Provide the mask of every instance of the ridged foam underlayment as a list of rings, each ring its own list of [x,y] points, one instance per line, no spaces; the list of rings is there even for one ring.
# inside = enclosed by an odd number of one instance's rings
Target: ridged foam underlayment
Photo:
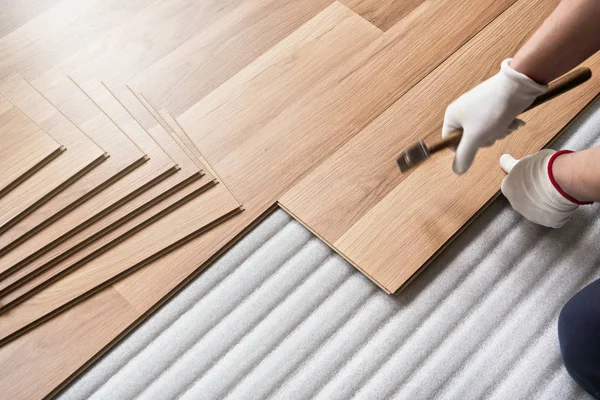
[[[250,398],[313,399],[389,399],[571,399],[588,397],[569,377],[562,365],[557,338],[557,318],[562,305],[578,290],[599,276],[600,206],[581,207],[568,225],[558,231],[536,226],[515,213],[501,196],[398,297],[387,296],[283,211],[277,210],[63,392],[60,399],[233,399]],[[580,118],[554,148],[584,149],[600,139],[600,101]]]

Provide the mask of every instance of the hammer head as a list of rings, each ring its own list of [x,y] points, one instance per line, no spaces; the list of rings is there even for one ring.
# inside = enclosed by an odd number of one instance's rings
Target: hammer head
[[[417,143],[409,147],[397,157],[397,163],[399,167],[400,171],[404,173],[413,167],[421,163],[430,157],[430,153],[425,143],[422,140]]]

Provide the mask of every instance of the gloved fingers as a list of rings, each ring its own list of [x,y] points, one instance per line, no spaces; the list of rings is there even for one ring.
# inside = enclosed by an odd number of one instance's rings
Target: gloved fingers
[[[471,140],[467,140],[464,135],[460,142],[456,150],[456,153],[453,165],[453,169],[455,173],[460,175],[464,173],[468,170],[471,165],[473,161],[477,151],[480,146],[476,142]]]
[[[505,154],[500,157],[500,164],[502,168],[507,174],[511,172],[511,171],[514,167],[520,160],[518,160],[513,157],[509,154]]]
[[[455,116],[456,114],[453,109],[451,104],[446,110],[442,130],[442,138],[446,138],[449,135],[454,131],[463,127],[460,122]]]

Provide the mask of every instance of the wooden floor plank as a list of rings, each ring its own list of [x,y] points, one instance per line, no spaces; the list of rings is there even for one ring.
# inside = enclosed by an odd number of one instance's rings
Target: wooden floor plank
[[[61,384],[65,377],[74,373],[81,368],[81,359],[94,359],[99,346],[104,346],[122,333],[137,317],[137,313],[113,288],[107,288],[90,299],[89,303],[91,307],[83,312],[79,310],[73,313],[68,312],[44,325],[44,329],[40,329],[0,349],[0,365],[7,366],[0,375],[0,385],[3,389],[2,396],[7,399],[16,400],[41,399],[53,388]],[[60,336],[68,339],[48,347],[47,339]],[[44,358],[38,358],[41,353]]]
[[[424,0],[340,0],[347,6],[380,29],[386,31],[405,17],[426,1]]]
[[[86,134],[79,130],[74,130],[67,126],[61,121],[55,108],[51,105],[37,92],[26,84],[21,86],[22,79],[14,75],[0,84],[0,92],[33,121],[67,149],[61,156],[53,160],[24,182],[5,195],[2,199],[2,210],[0,214],[0,239],[2,248],[12,241],[12,234],[6,233],[11,227],[55,197],[59,196],[75,182],[97,167],[107,162],[105,150]]]
[[[73,100],[75,110],[92,109],[88,118],[82,119],[80,126],[95,143],[108,153],[109,157],[102,164],[82,177],[48,201],[4,231],[0,237],[0,250],[5,252],[21,243],[41,229],[55,221],[95,195],[131,171],[147,161],[147,157],[130,138],[126,133],[113,126],[109,119],[71,82],[65,77],[60,77],[65,81],[61,87],[65,95]],[[58,129],[65,129],[72,134],[81,134],[78,128],[64,115],[23,79],[14,75],[10,80],[6,81],[4,87],[14,96],[20,98],[26,94],[32,105],[47,108],[50,117],[38,120],[41,126],[47,126],[54,131]],[[74,117],[73,112],[69,117]]]
[[[324,79],[301,96],[285,110],[270,119],[262,129],[247,131],[249,153],[242,153],[242,148],[235,149],[220,160],[205,152],[203,143],[216,143],[218,135],[214,134],[198,141],[202,118],[193,118],[193,106],[180,119],[187,132],[217,172],[245,204],[246,210],[172,252],[116,282],[114,286],[138,312],[136,317],[121,314],[115,309],[112,317],[125,319],[132,325],[182,286],[264,214],[292,184],[352,137],[435,67],[511,4],[512,1],[469,4],[469,13],[465,12],[465,5],[457,0],[428,1],[393,27],[378,40],[364,48],[359,36],[373,28],[367,21],[359,17],[356,25],[351,26],[342,45],[351,46],[356,42],[356,55],[342,60],[334,70],[320,72]],[[197,53],[191,52],[162,73],[154,72],[147,86],[167,85],[167,92],[176,93],[216,75],[185,75],[184,62],[198,63]],[[40,333],[67,313],[56,317],[18,340],[30,339],[34,349],[44,336]],[[152,94],[149,99],[160,107],[167,105],[169,97]],[[72,376],[74,368],[56,366],[54,373]],[[188,99],[175,108],[185,110],[184,102],[197,100],[195,89],[183,97]],[[97,304],[85,302],[71,305],[79,312]],[[52,346],[46,343],[49,350],[39,352],[39,357],[53,357]],[[278,154],[290,153],[290,159],[279,164]],[[268,166],[267,158],[274,155],[279,167]],[[108,342],[94,341],[94,345],[100,353]],[[89,361],[89,355],[82,355],[78,362],[83,365]],[[227,139],[227,125],[218,133]],[[72,321],[78,313],[74,313],[60,322]],[[282,67],[297,59],[280,60]],[[271,180],[267,185],[258,178],[262,175]],[[8,351],[12,346],[11,342],[0,351]],[[57,379],[47,384],[50,391]],[[418,19],[422,16],[427,17],[427,24]],[[424,29],[435,25],[435,32]],[[279,81],[284,92],[286,83]],[[178,84],[163,83],[164,79]],[[292,53],[299,59],[302,53]],[[49,393],[42,388],[37,393]],[[323,35],[329,40],[336,36]],[[332,48],[328,51],[345,51]]]
[[[536,16],[524,21],[514,17],[520,13],[531,12],[530,3],[520,1],[480,33],[476,38],[497,35],[506,36],[507,32],[515,31],[509,38],[497,41],[495,49],[499,55],[488,62],[474,63],[452,79],[452,88],[441,92],[435,79],[450,61],[443,64],[433,73],[422,81],[369,125],[285,194],[280,201],[283,206],[325,240],[332,245],[358,220],[406,178],[407,174],[399,174],[394,159],[405,147],[430,134],[440,132],[445,108],[460,92],[475,84],[478,80],[495,73],[499,65],[496,61],[513,53],[554,8],[557,2],[540,2],[540,9],[532,14]]]
[[[168,133],[155,120],[149,124],[155,125],[143,133],[153,138],[156,142],[179,167],[178,172],[172,175],[127,203],[96,220],[65,240],[3,279],[0,283],[0,294],[8,293],[46,269],[53,267],[76,252],[80,254],[94,242],[118,229],[122,231],[121,225],[127,223],[132,219],[145,220],[139,215],[148,209],[164,199],[176,194],[190,186],[200,189],[212,183],[215,179],[210,173],[204,172],[202,163],[196,163],[182,150]],[[85,85],[97,102],[117,124],[127,131],[144,129],[127,109],[115,98],[111,94],[107,88],[97,82]],[[150,115],[145,108],[130,107],[138,101],[130,92],[124,91],[123,95],[129,93],[129,97],[122,97],[124,106],[134,109],[137,113]],[[107,93],[111,98],[106,97]]]
[[[221,84],[230,78],[279,41],[331,4],[332,0],[283,1],[279,0],[249,0],[247,1],[229,1],[191,38],[181,46],[132,80],[132,84],[135,89],[147,96],[150,101],[169,110],[174,116],[178,116]]]
[[[154,204],[127,220],[117,227],[104,233],[97,238],[64,257],[60,257],[59,259],[42,269],[38,269],[22,277],[6,290],[0,289],[1,294],[0,301],[0,314],[17,305],[49,285],[99,256],[122,241],[126,240],[136,232],[147,227],[151,228],[153,222],[163,217],[207,190],[218,182],[210,179],[205,175],[202,179],[197,180],[184,187],[158,199]],[[19,274],[28,269],[27,266],[18,272]]]
[[[2,3],[2,13],[0,13],[0,38],[6,35],[49,9],[61,0],[4,0]]]
[[[94,42],[110,31],[122,25],[126,25],[130,19],[143,9],[158,0],[131,0],[127,1],[117,0],[64,0],[0,39],[0,53],[3,57],[0,61],[0,81],[14,73],[18,74],[31,81],[44,74],[83,48]]]
[[[114,29],[56,66],[56,71],[68,74],[77,80],[84,82],[97,77],[111,86],[126,84],[129,80],[167,55],[182,44],[211,21],[215,13],[225,12],[234,3],[240,3],[242,0],[206,0],[202,1],[192,0],[158,0],[143,9],[127,22]],[[105,68],[109,63],[111,68]]]
[[[3,196],[65,150],[57,141],[45,132],[22,112],[5,98],[0,96],[1,109],[0,118],[0,169],[2,173],[0,181],[0,208],[3,208],[1,200]]]
[[[75,233],[77,229],[104,216],[116,208],[134,199],[142,193],[177,172],[177,167],[156,142],[143,131],[131,131],[127,133],[135,139],[135,143],[122,131],[72,83],[69,90],[64,89],[67,80],[56,86],[57,77],[44,83],[50,99],[60,104],[69,118],[80,123],[81,128],[93,135],[102,135],[106,141],[118,140],[119,146],[123,147],[128,146],[130,150],[120,152],[129,157],[136,152],[146,159],[144,163],[121,177],[87,200],[41,229],[36,231],[34,236],[29,236],[17,246],[6,252],[0,260],[0,270],[4,274],[22,267],[49,250]]]
[[[121,275],[126,273],[164,255],[202,233],[205,229],[240,211],[238,203],[224,185],[216,185],[145,228],[131,235],[125,240],[119,243],[42,290],[2,315],[0,327],[0,346],[30,329],[45,318],[51,317],[53,312],[75,301],[88,292],[119,279]]]
[[[485,0],[472,7],[461,0],[429,1],[418,15],[395,26],[351,58],[342,60],[322,81],[300,96],[288,107],[280,111],[278,104],[279,95],[285,99],[286,85],[276,86],[281,89],[269,104],[276,112],[265,117],[259,113],[257,119],[237,121],[228,114],[229,107],[235,110],[242,109],[236,101],[252,108],[255,98],[250,94],[244,98],[246,85],[252,88],[253,66],[249,66],[232,79],[236,81],[235,85],[224,84],[184,113],[178,120],[220,175],[249,210],[252,205],[264,211],[300,178],[322,162],[443,61],[513,2]],[[347,46],[360,42],[364,20],[358,16],[355,29],[343,36]],[[205,121],[213,116],[206,117],[213,110],[212,114],[226,116],[214,127]],[[236,100],[216,108],[220,97]],[[267,70],[273,80],[278,83],[276,71]],[[260,64],[263,57],[270,57],[268,52],[252,64]],[[276,45],[271,52],[286,52]],[[332,51],[345,45],[331,46]],[[252,176],[246,176],[245,171],[252,171]],[[439,29],[428,29],[435,25]],[[205,126],[212,128],[208,133]]]
[[[455,177],[451,171],[451,152],[418,168],[410,174],[399,174],[394,159],[401,149],[420,138],[440,134],[445,106],[464,91],[494,73],[501,60],[513,54],[527,37],[555,7],[556,2],[521,2],[514,6],[398,101],[368,127],[344,146],[283,198],[282,204],[359,268],[389,292],[395,292],[438,252],[468,220],[496,194],[503,174],[497,164],[499,155],[511,146],[534,151],[542,147],[595,95],[595,83],[591,82],[571,93],[554,100],[551,104],[527,114],[528,126],[494,148],[493,152],[477,158],[474,170],[464,177]],[[518,15],[532,15],[527,20],[520,19]],[[542,134],[535,122],[544,124]]]

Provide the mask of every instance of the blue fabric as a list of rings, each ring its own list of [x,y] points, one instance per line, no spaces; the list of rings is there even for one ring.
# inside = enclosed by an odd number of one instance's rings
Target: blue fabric
[[[558,322],[558,331],[561,351],[565,367],[571,376],[588,392],[596,398],[600,398],[600,278],[587,286],[571,298],[565,305],[560,314]]]

